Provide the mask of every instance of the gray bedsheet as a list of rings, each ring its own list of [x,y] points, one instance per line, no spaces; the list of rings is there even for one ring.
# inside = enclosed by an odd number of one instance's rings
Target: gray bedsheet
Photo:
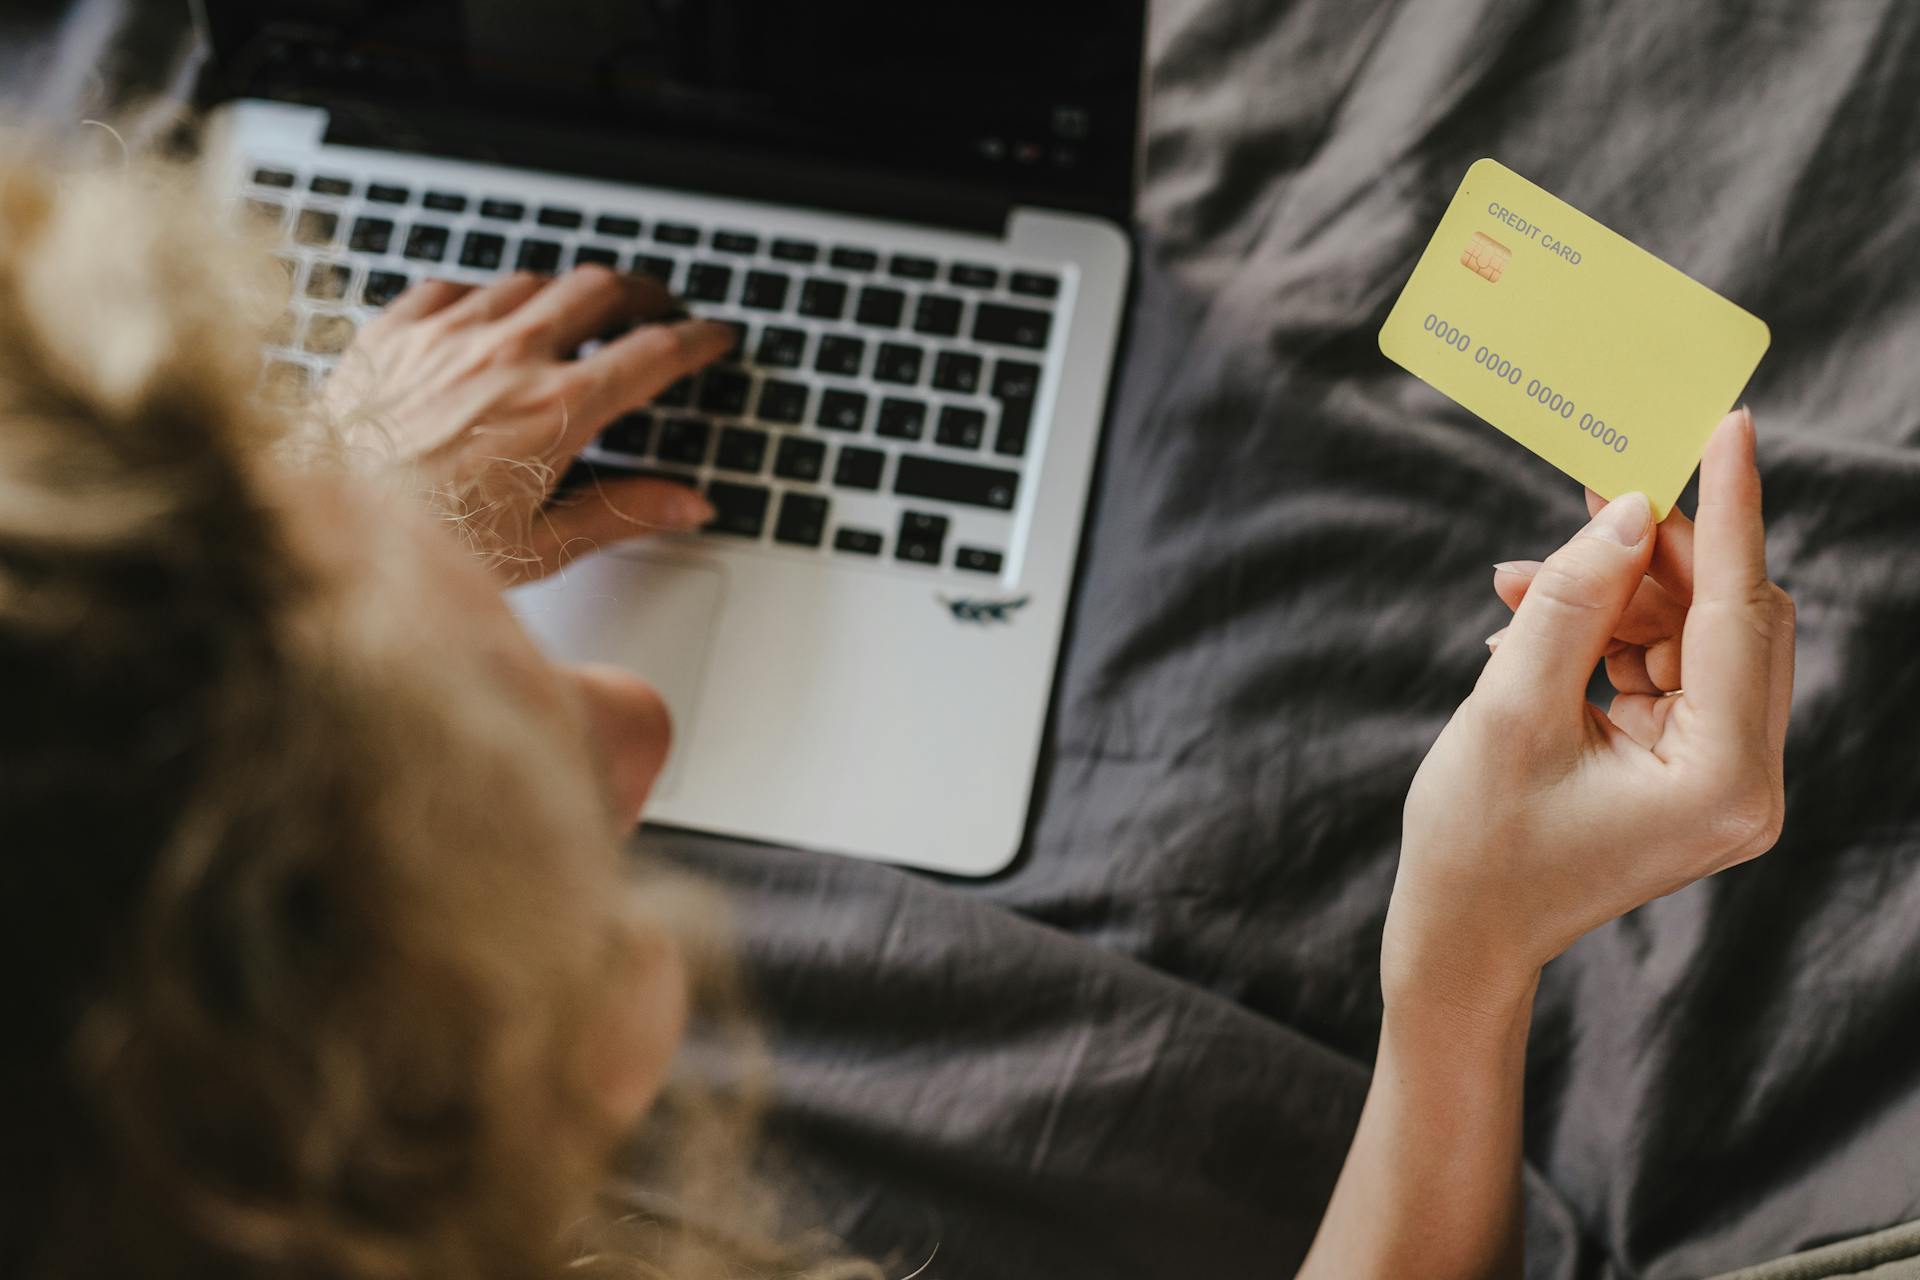
[[[1304,1252],[1356,1121],[1380,1014],[1376,954],[1406,785],[1505,616],[1488,587],[1491,561],[1546,552],[1584,518],[1576,486],[1386,362],[1373,335],[1467,164],[1490,153],[1769,320],[1776,341],[1754,384],[1776,572],[1802,606],[1787,832],[1773,854],[1602,928],[1547,971],[1531,1053],[1527,1129],[1531,1277],[1698,1276],[1920,1215],[1920,806],[1915,800],[1920,664],[1920,8],[1906,0],[1507,0],[1164,0],[1156,6],[1139,280],[1026,858],[996,882],[970,885],[803,854],[659,832],[646,844],[725,881],[738,901],[779,1055],[777,1130],[799,1178],[854,1243],[916,1264],[939,1244],[929,1277],[1156,1278],[1287,1275]]]

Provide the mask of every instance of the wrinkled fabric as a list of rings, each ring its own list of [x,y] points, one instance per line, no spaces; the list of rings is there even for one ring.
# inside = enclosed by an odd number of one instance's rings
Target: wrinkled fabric
[[[1920,1216],[1920,749],[1920,9],[1905,0],[1675,4],[1668,0],[1164,0],[1156,5],[1138,277],[1025,858],[984,885],[662,831],[642,843],[722,881],[735,899],[778,1057],[776,1133],[789,1173],[851,1243],[934,1277],[1115,1280],[1289,1274],[1308,1244],[1359,1114],[1380,1019],[1377,954],[1407,783],[1507,617],[1489,589],[1493,561],[1546,554],[1585,520],[1578,487],[1384,360],[1374,336],[1463,172],[1491,154],[1770,322],[1775,343],[1747,394],[1758,415],[1772,568],[1801,606],[1787,829],[1774,853],[1601,928],[1546,971],[1530,1050],[1526,1133],[1528,1273],[1537,1280],[1702,1276]]]

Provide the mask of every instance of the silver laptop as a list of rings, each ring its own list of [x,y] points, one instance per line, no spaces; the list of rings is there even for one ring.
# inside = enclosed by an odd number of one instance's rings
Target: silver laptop
[[[677,744],[648,821],[975,876],[1006,867],[1023,838],[1128,278],[1145,18],[1144,1],[654,0],[196,0],[213,55],[206,75],[219,177],[236,198],[283,225],[298,303],[269,352],[269,378],[302,383],[322,375],[361,322],[423,276],[479,281],[519,267],[554,273],[588,262],[659,276],[697,313],[735,321],[744,334],[738,357],[670,390],[649,410],[609,424],[581,462],[585,471],[654,473],[701,489],[719,512],[705,532],[601,552],[514,596],[524,622],[556,657],[619,663],[654,682],[674,714]]]

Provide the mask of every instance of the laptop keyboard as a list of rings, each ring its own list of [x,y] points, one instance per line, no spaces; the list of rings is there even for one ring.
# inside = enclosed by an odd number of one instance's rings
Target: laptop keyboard
[[[562,483],[578,485],[602,475],[649,474],[697,487],[717,510],[706,535],[862,561],[886,559],[924,571],[1000,574],[1033,455],[1034,412],[1048,351],[1057,338],[1062,272],[1030,264],[940,260],[875,244],[825,243],[766,234],[742,222],[711,226],[649,217],[645,208],[579,209],[469,191],[401,185],[263,165],[252,168],[244,204],[284,232],[296,305],[275,327],[266,378],[269,393],[298,393],[337,359],[364,320],[424,276],[477,280],[519,268],[551,275],[588,262],[659,278],[695,313],[737,324],[742,340],[727,361],[670,388],[651,407],[610,424]]]

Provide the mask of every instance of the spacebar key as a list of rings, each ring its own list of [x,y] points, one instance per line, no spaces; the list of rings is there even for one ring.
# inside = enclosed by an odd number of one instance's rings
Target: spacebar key
[[[932,499],[1002,510],[1011,509],[1016,499],[1020,476],[1016,471],[943,461],[904,454],[898,462],[895,489],[897,495]]]

